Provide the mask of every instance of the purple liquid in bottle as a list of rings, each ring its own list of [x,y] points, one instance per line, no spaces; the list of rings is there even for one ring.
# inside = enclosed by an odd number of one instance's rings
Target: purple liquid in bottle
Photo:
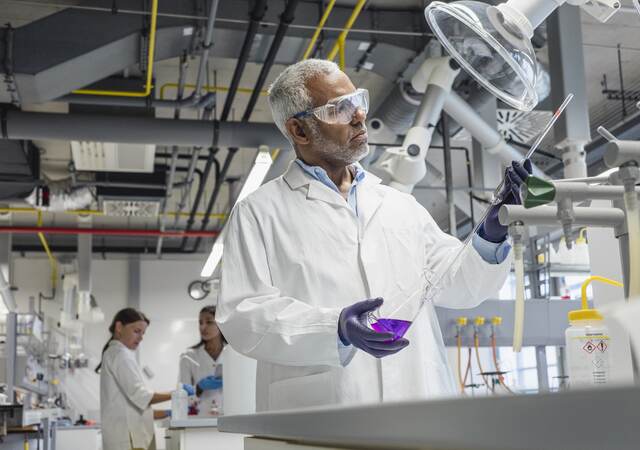
[[[410,326],[412,322],[410,321],[395,319],[380,318],[375,322],[370,325],[375,331],[383,333],[388,333],[390,332],[394,334],[392,341],[402,338]]]

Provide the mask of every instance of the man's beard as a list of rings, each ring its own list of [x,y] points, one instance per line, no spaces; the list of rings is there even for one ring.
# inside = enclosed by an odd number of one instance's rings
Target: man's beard
[[[311,121],[309,124],[314,145],[314,151],[321,155],[323,159],[334,164],[339,164],[347,166],[359,161],[369,154],[369,146],[367,142],[357,143],[350,142],[342,146],[328,139],[321,133],[317,123]]]

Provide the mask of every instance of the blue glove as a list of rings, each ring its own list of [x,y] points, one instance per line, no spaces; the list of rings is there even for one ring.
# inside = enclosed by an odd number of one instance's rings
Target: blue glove
[[[372,311],[378,308],[383,302],[382,298],[363,300],[343,309],[340,315],[338,323],[338,334],[341,341],[344,345],[351,345],[368,353],[377,358],[391,355],[398,352],[410,344],[407,339],[401,338],[394,341],[394,333],[380,333],[370,329],[367,325],[367,314]]]
[[[199,381],[197,385],[202,391],[219,389],[223,387],[222,377],[212,376],[207,376]]]
[[[520,193],[520,187],[532,172],[531,160],[527,159],[520,163],[513,160],[512,165],[505,170],[505,174],[503,187],[499,194],[502,199],[501,202],[491,206],[488,214],[484,222],[479,228],[478,233],[482,238],[490,242],[499,243],[505,240],[508,232],[508,227],[501,224],[498,219],[498,211],[503,204],[514,205],[521,204]]]
[[[181,383],[181,388],[185,391],[186,391],[189,396],[191,396],[195,395],[195,389],[193,385]]]
[[[172,414],[172,411],[169,409],[164,411],[166,419],[167,418],[171,418]]]

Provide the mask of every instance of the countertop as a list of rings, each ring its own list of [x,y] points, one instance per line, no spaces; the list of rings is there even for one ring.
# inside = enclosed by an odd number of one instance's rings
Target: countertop
[[[390,403],[351,407],[326,407],[221,417],[219,423],[219,431],[251,435],[257,437],[327,446],[338,445],[372,449],[408,449],[429,448],[465,450],[470,449],[601,450],[637,449],[640,442],[640,388],[634,387],[601,388],[603,389],[531,395],[504,396]]]
[[[165,419],[161,421],[161,426],[168,429],[185,428],[196,428],[217,427],[218,423],[218,417],[192,417],[183,420]]]

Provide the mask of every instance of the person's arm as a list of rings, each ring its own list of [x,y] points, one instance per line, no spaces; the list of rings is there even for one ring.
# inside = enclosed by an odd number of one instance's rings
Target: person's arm
[[[171,416],[170,415],[167,410],[154,410],[153,412],[154,420],[161,420]]]
[[[154,392],[151,399],[149,403],[149,405],[151,405],[164,402],[171,400],[171,393],[169,392]]]
[[[179,369],[178,382],[180,383],[193,385],[197,381],[193,379],[191,372],[191,368],[194,364],[189,360],[190,356],[187,352],[180,355],[179,364]]]
[[[311,305],[293,297],[285,296],[272,283],[261,227],[246,202],[241,202],[235,207],[227,226],[222,265],[221,290],[216,319],[229,344],[238,352],[255,359],[288,365],[325,365],[340,366],[340,361],[337,342],[337,333],[340,308],[324,308]]]
[[[141,410],[148,408],[154,396],[154,392],[147,388],[136,366],[136,362],[133,358],[129,357],[123,352],[119,352],[114,358],[113,367],[113,374],[117,384],[121,388],[125,395],[131,403]]]

